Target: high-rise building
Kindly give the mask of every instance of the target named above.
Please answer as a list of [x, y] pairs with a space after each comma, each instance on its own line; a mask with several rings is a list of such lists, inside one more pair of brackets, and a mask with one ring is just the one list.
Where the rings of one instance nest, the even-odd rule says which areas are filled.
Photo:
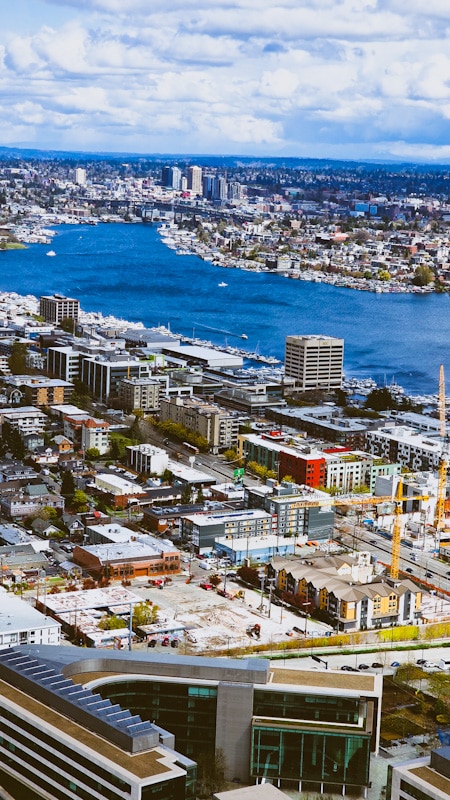
[[213, 192], [213, 188], [214, 176], [210, 174], [205, 174], [207, 175], [203, 175], [202, 182], [202, 193], [204, 198], [210, 200], [212, 197]]
[[214, 200], [225, 201], [227, 197], [227, 182], [224, 176], [219, 175], [214, 178], [213, 187], [212, 197]]
[[162, 183], [164, 187], [179, 190], [181, 186], [181, 182], [182, 174], [181, 170], [175, 166], [165, 166], [162, 170]]
[[70, 318], [77, 322], [79, 317], [79, 300], [63, 296], [65, 295], [55, 294], [52, 296], [40, 296], [40, 315], [48, 322], [59, 324], [63, 319]]
[[317, 389], [328, 391], [336, 389], [341, 387], [343, 378], [343, 365], [344, 343], [343, 339], [318, 335], [309, 335], [305, 336], [294, 335], [286, 337], [285, 352], [285, 373], [286, 377], [294, 378], [296, 388], [302, 391]]
[[87, 177], [86, 170], [83, 168], [79, 167], [75, 169], [75, 183], [78, 185], [82, 186], [86, 185], [86, 181]]
[[188, 179], [187, 187], [193, 194], [202, 195], [202, 168], [194, 165], [188, 168], [188, 172], [187, 181]]

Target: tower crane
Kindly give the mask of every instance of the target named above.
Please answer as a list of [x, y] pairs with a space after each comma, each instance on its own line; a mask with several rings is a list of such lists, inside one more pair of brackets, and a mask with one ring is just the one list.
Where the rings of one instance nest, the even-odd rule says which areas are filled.
[[447, 483], [448, 453], [448, 446], [446, 434], [446, 406], [444, 366], [440, 364], [439, 381], [438, 407], [439, 417], [439, 431], [442, 443], [442, 448], [440, 461], [438, 471], [438, 489], [434, 524], [436, 531], [436, 547], [438, 547], [438, 543], [445, 524], [445, 506]]
[[[415, 500], [420, 501], [429, 501], [429, 495], [418, 495], [404, 496], [403, 491], [403, 479], [399, 478], [395, 497], [389, 496], [379, 496], [381, 497], [368, 496], [338, 497], [330, 498], [329, 505], [333, 506], [344, 505], [358, 505], [362, 506], [375, 505], [383, 503], [389, 503], [395, 505], [394, 516], [394, 523], [392, 533], [391, 564], [390, 571], [390, 578], [398, 579], [400, 562], [402, 523], [401, 525], [401, 518], [404, 502]], [[298, 502], [297, 507], [302, 507], [307, 508], [325, 505], [324, 500], [302, 500]]]

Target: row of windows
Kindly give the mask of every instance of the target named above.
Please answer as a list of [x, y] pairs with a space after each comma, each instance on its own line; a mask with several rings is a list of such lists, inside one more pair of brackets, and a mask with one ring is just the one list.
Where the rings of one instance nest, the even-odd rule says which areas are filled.
[[430, 796], [429, 793], [422, 791], [416, 787], [410, 784], [404, 780], [401, 780], [400, 785], [400, 790], [407, 793], [411, 797], [415, 798], [415, 800], [429, 800]]
[[[40, 742], [47, 745], [55, 750], [61, 755], [69, 759], [73, 760], [74, 752], [71, 747], [65, 745], [58, 739], [42, 731], [7, 709], [3, 708], [1, 712], [2, 717], [16, 725], [20, 729], [26, 731]], [[76, 759], [78, 765], [119, 789], [131, 794], [131, 786], [118, 777], [112, 774], [109, 770], [105, 769], [91, 761], [77, 752]]]

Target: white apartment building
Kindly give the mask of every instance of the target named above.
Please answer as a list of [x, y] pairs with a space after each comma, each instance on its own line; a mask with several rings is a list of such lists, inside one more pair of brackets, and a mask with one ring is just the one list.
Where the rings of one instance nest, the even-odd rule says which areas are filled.
[[0, 649], [10, 648], [19, 645], [35, 644], [40, 645], [60, 645], [61, 624], [50, 616], [46, 616], [15, 595], [1, 588], [0, 593], [1, 610], [0, 617]]
[[316, 389], [331, 391], [341, 387], [343, 378], [343, 368], [344, 340], [339, 338], [316, 335], [303, 336], [299, 335], [286, 336], [285, 351], [285, 373], [286, 377], [295, 379], [295, 387], [301, 391]]
[[387, 425], [376, 430], [369, 430], [366, 434], [366, 449], [374, 455], [379, 456], [415, 471], [427, 471], [437, 469], [441, 460], [442, 448], [442, 442], [437, 438], [421, 434], [412, 428], [404, 426]]
[[326, 489], [337, 489], [345, 493], [351, 493], [358, 487], [367, 486], [372, 494], [375, 490], [377, 478], [387, 476], [399, 474], [402, 467], [397, 463], [393, 464], [382, 458], [360, 451], [345, 451], [341, 452], [323, 452], [326, 460]]
[[149, 444], [141, 444], [133, 446], [127, 446], [126, 449], [128, 453], [130, 465], [136, 472], [141, 473], [161, 475], [168, 467], [169, 458], [168, 454], [164, 449], [153, 446]]
[[0, 410], [0, 425], [6, 422], [13, 428], [17, 429], [21, 435], [41, 433], [44, 429], [48, 417], [38, 409], [32, 406], [24, 406], [13, 408], [4, 408]]

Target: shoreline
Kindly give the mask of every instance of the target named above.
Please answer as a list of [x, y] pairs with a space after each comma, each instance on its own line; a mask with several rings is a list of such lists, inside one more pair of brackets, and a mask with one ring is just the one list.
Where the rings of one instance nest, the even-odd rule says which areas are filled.
[[323, 283], [340, 288], [345, 288], [379, 294], [445, 294], [445, 291], [438, 291], [432, 286], [419, 287], [412, 284], [405, 284], [395, 280], [385, 281], [373, 279], [356, 278], [340, 273], [327, 273], [315, 268], [297, 269], [291, 267], [284, 269], [272, 269], [255, 260], [233, 257], [231, 253], [226, 256], [220, 251], [213, 247], [201, 242], [188, 231], [178, 228], [177, 224], [161, 221], [157, 230], [163, 244], [177, 255], [193, 255], [216, 266], [226, 269], [239, 269], [250, 272], [271, 274], [290, 279], [318, 283]]
[[[0, 290], [0, 325], [7, 327], [7, 321], [23, 319], [25, 323], [33, 323], [33, 318], [39, 315], [39, 299], [34, 294], [21, 295], [16, 292], [4, 291]], [[128, 329], [139, 330], [146, 330], [143, 321], [133, 322], [110, 315], [105, 316], [102, 312], [84, 311], [80, 309], [80, 322], [87, 326], [95, 326], [101, 329], [113, 327], [123, 332]], [[343, 389], [349, 391], [350, 396], [354, 394], [363, 395], [368, 394], [368, 389], [383, 388], [382, 384], [377, 384], [371, 377], [361, 378], [353, 377], [349, 374], [344, 374]], [[264, 375], [269, 371], [278, 372], [284, 368], [283, 362], [276, 359], [258, 354], [258, 358], [252, 358], [253, 353], [243, 350], [240, 355], [249, 361], [257, 361], [265, 366], [258, 367], [254, 366], [242, 368]], [[396, 384], [386, 387], [398, 395], [420, 403], [420, 399], [432, 405], [437, 402], [437, 395], [416, 395], [406, 393], [401, 385]], [[147, 328], [147, 330], [162, 332], [177, 338], [184, 342], [198, 344], [201, 343], [181, 333], [175, 333], [161, 325]], [[226, 352], [226, 348], [205, 340], [200, 340], [203, 346]], [[36, 325], [41, 324], [34, 320]]]

